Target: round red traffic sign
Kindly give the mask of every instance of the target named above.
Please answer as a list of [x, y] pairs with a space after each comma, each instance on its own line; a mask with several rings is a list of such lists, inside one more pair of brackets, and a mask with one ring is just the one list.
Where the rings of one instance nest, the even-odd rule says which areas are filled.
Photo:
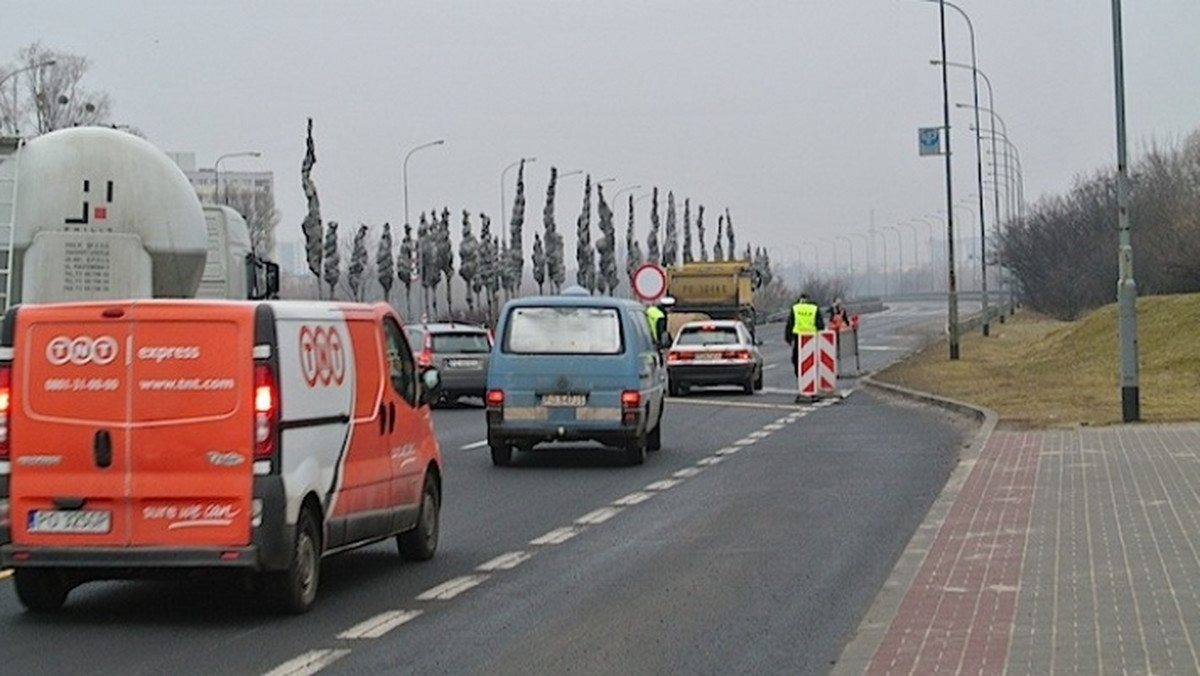
[[644, 302], [651, 303], [661, 298], [665, 295], [667, 287], [667, 278], [666, 271], [659, 265], [652, 262], [641, 264], [634, 272], [632, 279], [632, 288], [636, 296]]

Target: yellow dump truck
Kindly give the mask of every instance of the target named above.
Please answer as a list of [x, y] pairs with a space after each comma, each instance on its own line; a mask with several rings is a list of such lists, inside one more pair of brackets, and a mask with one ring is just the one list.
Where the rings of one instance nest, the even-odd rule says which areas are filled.
[[748, 259], [707, 262], [693, 262], [667, 267], [667, 295], [674, 299], [674, 304], [668, 311], [668, 325], [673, 334], [678, 327], [679, 320], [692, 320], [705, 316], [714, 319], [741, 319], [754, 333], [756, 313], [753, 303], [754, 290], [758, 285], [758, 275]]

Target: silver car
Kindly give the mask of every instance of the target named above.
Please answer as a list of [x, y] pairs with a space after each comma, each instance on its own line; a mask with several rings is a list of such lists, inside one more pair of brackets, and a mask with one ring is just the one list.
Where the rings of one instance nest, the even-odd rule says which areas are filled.
[[729, 385], [741, 387], [746, 394], [763, 388], [763, 358], [756, 341], [743, 323], [737, 320], [704, 320], [689, 322], [681, 326], [667, 355], [669, 391], [672, 396], [686, 394], [691, 387]]
[[491, 333], [484, 327], [469, 323], [448, 322], [444, 323], [411, 324], [404, 328], [419, 368], [436, 367], [441, 375], [442, 389], [441, 403], [453, 402], [463, 396], [484, 397], [486, 390], [488, 365], [492, 342]]

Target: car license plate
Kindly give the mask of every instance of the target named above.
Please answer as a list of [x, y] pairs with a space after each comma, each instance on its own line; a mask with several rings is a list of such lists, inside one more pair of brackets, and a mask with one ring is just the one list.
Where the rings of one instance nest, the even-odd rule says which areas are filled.
[[582, 394], [546, 394], [542, 396], [542, 405], [550, 407], [577, 407], [586, 405], [586, 395]]
[[702, 353], [697, 353], [696, 358], [699, 360], [716, 360], [721, 358], [721, 354], [714, 352], [700, 352]]
[[35, 533], [70, 533], [91, 534], [108, 533], [111, 529], [111, 515], [110, 511], [94, 510], [34, 510], [28, 514], [28, 532]]
[[451, 359], [447, 361], [448, 368], [478, 368], [481, 362], [477, 359]]

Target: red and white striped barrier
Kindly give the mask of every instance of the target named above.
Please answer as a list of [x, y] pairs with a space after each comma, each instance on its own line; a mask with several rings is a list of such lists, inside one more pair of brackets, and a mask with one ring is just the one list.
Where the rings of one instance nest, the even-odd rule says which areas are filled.
[[803, 333], [796, 335], [799, 341], [798, 364], [798, 374], [799, 392], [801, 396], [815, 397], [836, 391], [837, 369], [837, 332], [832, 330], [824, 330], [814, 333]]

